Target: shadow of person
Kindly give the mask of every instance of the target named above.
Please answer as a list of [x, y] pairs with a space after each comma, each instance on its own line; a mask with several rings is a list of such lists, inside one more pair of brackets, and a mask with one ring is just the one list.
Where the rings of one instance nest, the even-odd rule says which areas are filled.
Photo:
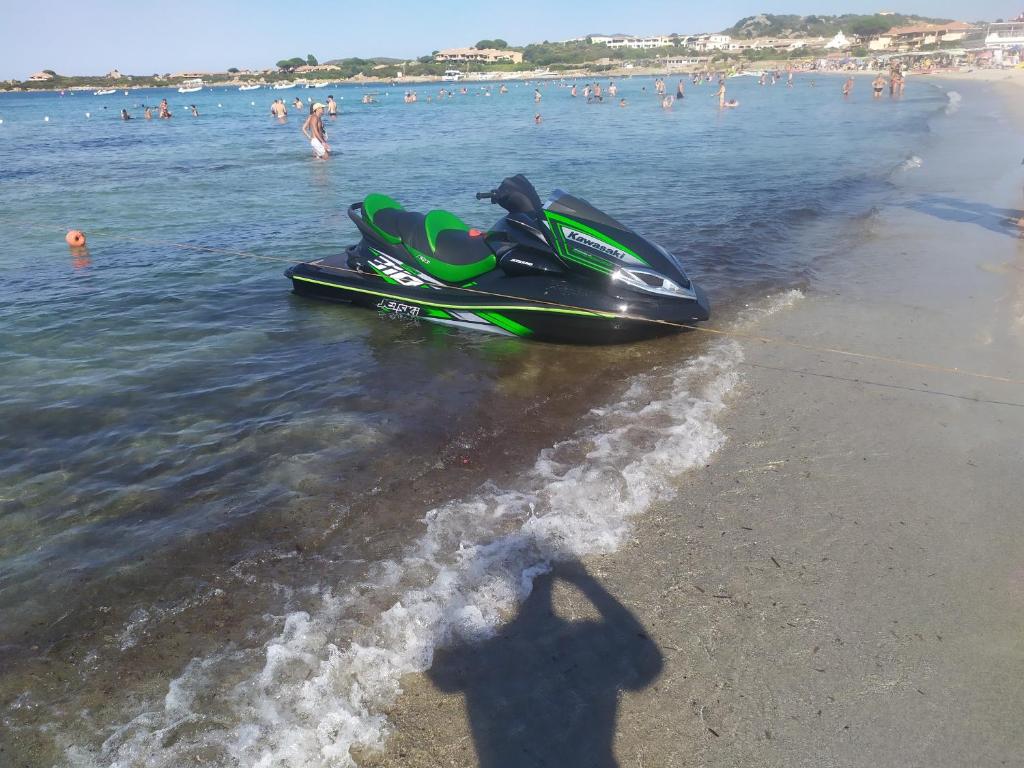
[[[438, 650], [428, 676], [443, 692], [463, 691], [480, 768], [529, 768], [535, 766], [616, 768], [613, 748], [619, 691], [641, 689], [657, 679], [662, 667], [662, 655], [636, 618], [577, 563], [558, 565], [553, 572], [536, 579], [532, 592], [515, 619], [486, 641]], [[559, 579], [581, 591], [600, 618], [571, 621], [556, 615], [552, 601], [552, 589]]]
[[973, 224], [998, 234], [1017, 236], [1019, 232], [1019, 223], [1024, 217], [1024, 211], [996, 207], [987, 204], [967, 201], [943, 195], [927, 195], [906, 204], [907, 208], [947, 221]]

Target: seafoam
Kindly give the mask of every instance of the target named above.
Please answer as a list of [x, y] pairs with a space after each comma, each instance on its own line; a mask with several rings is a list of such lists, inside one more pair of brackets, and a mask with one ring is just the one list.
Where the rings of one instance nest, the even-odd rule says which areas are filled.
[[[257, 653], [235, 649], [191, 662], [171, 684], [161, 704], [129, 720], [110, 735], [98, 752], [71, 745], [66, 752], [71, 765], [124, 767], [141, 765], [170, 768], [200, 759], [206, 764], [286, 768], [353, 766], [352, 747], [381, 748], [390, 730], [384, 712], [399, 697], [401, 675], [429, 669], [435, 649], [453, 641], [488, 637], [530, 592], [535, 578], [559, 559], [613, 552], [625, 540], [631, 516], [674, 495], [682, 472], [705, 463], [726, 441], [715, 421], [738, 383], [743, 351], [738, 341], [715, 342], [704, 354], [675, 366], [667, 366], [635, 378], [617, 401], [595, 410], [572, 438], [542, 451], [531, 469], [510, 487], [484, 486], [470, 499], [449, 502], [426, 513], [424, 533], [398, 558], [377, 564], [361, 585], [336, 593], [327, 589], [317, 610], [295, 612], [280, 618], [282, 630]], [[737, 331], [796, 302], [802, 295], [793, 290], [740, 314]]]

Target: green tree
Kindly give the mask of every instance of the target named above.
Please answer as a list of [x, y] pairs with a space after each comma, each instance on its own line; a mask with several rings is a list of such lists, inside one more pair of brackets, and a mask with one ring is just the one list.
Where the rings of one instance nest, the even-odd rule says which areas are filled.
[[317, 58], [312, 54], [308, 54], [305, 63], [309, 66], [317, 66], [318, 62]]
[[479, 41], [475, 44], [474, 48], [479, 49], [489, 49], [494, 47], [494, 40], [484, 39]]
[[232, 67], [227, 69], [227, 72], [233, 74], [238, 73], [240, 70], [238, 68]]
[[868, 16], [854, 22], [850, 27], [853, 34], [863, 37], [870, 37], [882, 34], [891, 28], [891, 24], [885, 17], [879, 16]]

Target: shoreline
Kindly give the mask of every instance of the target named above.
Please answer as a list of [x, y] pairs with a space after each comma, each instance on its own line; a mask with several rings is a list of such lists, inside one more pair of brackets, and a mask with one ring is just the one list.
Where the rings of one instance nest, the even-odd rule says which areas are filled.
[[[1024, 401], [1013, 384], [774, 345], [743, 344], [742, 383], [718, 425], [729, 441], [704, 467], [681, 476], [679, 496], [634, 517], [629, 544], [613, 554], [585, 558], [537, 581], [536, 589], [551, 596], [551, 610], [542, 616], [525, 609], [497, 635], [507, 652], [492, 656], [493, 642], [443, 655], [445, 691], [422, 674], [403, 677], [403, 695], [387, 714], [395, 729], [383, 752], [357, 755], [362, 767], [502, 764], [494, 731], [521, 728], [518, 746], [538, 764], [557, 752], [560, 729], [586, 718], [622, 765], [1004, 765], [1019, 759], [1024, 739], [1016, 725], [1024, 715], [1024, 696], [1015, 681], [1024, 673], [1021, 549], [1019, 436], [1024, 429]], [[881, 210], [868, 238], [852, 252], [849, 281], [818, 292], [758, 325], [757, 334], [1023, 379], [1024, 254], [1012, 231], [1000, 224], [920, 206]], [[931, 170], [929, 164], [954, 155], [924, 156], [930, 177], [907, 181], [905, 196], [912, 203], [934, 191], [986, 210], [1021, 207], [1013, 166], [991, 184], [999, 158], [979, 127], [952, 140], [959, 161]], [[479, 674], [474, 655], [519, 670], [496, 691], [508, 705], [498, 712], [459, 692]], [[616, 682], [602, 674], [609, 661], [599, 642], [613, 642], [635, 665]], [[604, 640], [583, 648], [570, 642], [573, 627], [604, 627]], [[548, 679], [568, 681], [556, 704], [533, 693]], [[1003, 87], [1003, 107], [1014, 119], [1018, 146], [1024, 122]], [[580, 567], [610, 598], [580, 590]], [[618, 706], [599, 703], [611, 684], [619, 685]], [[623, 611], [601, 611], [610, 599]]]
[[[359, 76], [334, 80], [293, 80], [296, 89], [303, 90], [324, 82], [337, 86], [401, 87], [405, 85], [450, 85], [454, 87], [461, 83], [498, 83], [506, 81], [577, 80], [583, 78], [617, 78], [689, 76], [706, 70], [696, 68], [670, 69], [655, 67], [635, 67], [596, 71], [584, 68], [557, 72], [529, 72], [483, 73], [488, 76], [466, 77], [458, 81], [445, 80], [440, 76], [410, 76], [399, 79], [379, 79]], [[1010, 69], [978, 69], [965, 72], [941, 70], [912, 73], [914, 78], [923, 77], [1007, 83], [1024, 87], [1024, 68]], [[71, 92], [86, 93], [105, 88], [112, 88], [116, 91], [177, 90], [178, 83], [164, 85], [138, 86], [105, 84], [82, 86], [0, 90], [0, 94], [51, 93]], [[797, 76], [864, 76], [877, 70], [840, 70], [794, 69]], [[787, 61], [750, 62], [742, 71], [747, 72], [785, 68]], [[204, 89], [228, 88], [233, 89], [253, 82], [245, 79], [204, 84]], [[273, 83], [258, 83], [260, 90], [274, 91]]]

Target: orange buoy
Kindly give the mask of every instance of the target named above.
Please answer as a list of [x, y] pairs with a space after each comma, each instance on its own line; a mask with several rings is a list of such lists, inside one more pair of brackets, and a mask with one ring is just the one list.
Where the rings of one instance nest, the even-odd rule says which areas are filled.
[[78, 230], [69, 230], [65, 238], [67, 244], [72, 247], [83, 247], [86, 243], [86, 239], [84, 233]]

